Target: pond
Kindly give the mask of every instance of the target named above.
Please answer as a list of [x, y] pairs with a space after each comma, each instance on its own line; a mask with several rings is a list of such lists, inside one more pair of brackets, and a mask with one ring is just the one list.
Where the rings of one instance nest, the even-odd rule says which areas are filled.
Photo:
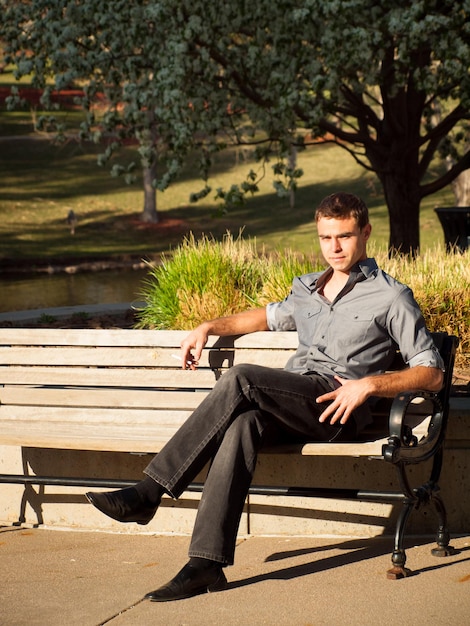
[[56, 307], [140, 301], [144, 300], [141, 295], [142, 282], [148, 275], [148, 269], [120, 269], [116, 270], [81, 272], [70, 274], [64, 272], [49, 274], [45, 273], [25, 274], [0, 274], [0, 312], [6, 312]]

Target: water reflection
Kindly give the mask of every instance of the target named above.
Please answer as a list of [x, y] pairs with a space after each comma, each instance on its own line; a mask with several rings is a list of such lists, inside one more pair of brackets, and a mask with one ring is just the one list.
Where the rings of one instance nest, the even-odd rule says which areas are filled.
[[129, 302], [142, 299], [140, 293], [142, 282], [148, 275], [148, 269], [112, 270], [71, 274], [66, 273], [25, 275], [21, 274], [6, 274], [0, 275], [0, 312], [4, 312], [44, 308], [104, 303]]

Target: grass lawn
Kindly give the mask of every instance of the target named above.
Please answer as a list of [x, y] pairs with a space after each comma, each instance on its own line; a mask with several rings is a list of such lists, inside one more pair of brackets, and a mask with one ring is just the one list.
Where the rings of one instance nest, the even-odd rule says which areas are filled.
[[[379, 247], [386, 247], [388, 239], [388, 215], [380, 185], [374, 176], [363, 169], [342, 149], [328, 145], [313, 146], [299, 155], [298, 164], [304, 171], [296, 197], [295, 208], [290, 210], [288, 199], [276, 197], [268, 171], [258, 194], [247, 201], [246, 205], [221, 215], [212, 193], [199, 204], [189, 204], [189, 195], [203, 186], [189, 164], [179, 181], [165, 192], [156, 194], [161, 223], [157, 225], [145, 225], [138, 220], [144, 201], [140, 183], [128, 187], [121, 179], [111, 178], [108, 168], [100, 168], [95, 160], [100, 148], [81, 144], [72, 139], [60, 145], [55, 144], [52, 137], [32, 133], [31, 114], [0, 112], [0, 262], [8, 259], [18, 263], [74, 257], [88, 258], [126, 256], [153, 258], [174, 247], [190, 232], [212, 234], [219, 239], [228, 230], [235, 236], [242, 231], [244, 237], [255, 237], [259, 248], [265, 246], [267, 250], [291, 248], [308, 253], [318, 251], [312, 218], [314, 206], [327, 194], [340, 190], [351, 191], [362, 196], [370, 208], [374, 239]], [[243, 181], [248, 171], [259, 167], [246, 155], [234, 149], [225, 153], [216, 164], [210, 184], [213, 189]], [[421, 212], [421, 243], [423, 251], [443, 241], [442, 230], [433, 207], [455, 204], [450, 188], [423, 201]], [[78, 219], [75, 235], [71, 234], [66, 218], [71, 209]], [[135, 159], [135, 151], [127, 149], [119, 156], [125, 162]], [[80, 113], [66, 113], [76, 125]]]

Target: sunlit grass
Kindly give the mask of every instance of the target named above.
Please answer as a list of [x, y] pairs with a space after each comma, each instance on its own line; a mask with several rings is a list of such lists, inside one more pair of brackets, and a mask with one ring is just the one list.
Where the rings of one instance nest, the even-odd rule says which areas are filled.
[[[194, 166], [190, 163], [177, 181], [165, 193], [157, 192], [157, 204], [162, 221], [177, 221], [181, 226], [171, 231], [137, 227], [136, 223], [143, 206], [143, 193], [140, 180], [132, 187], [110, 176], [109, 169], [97, 166], [97, 155], [103, 148], [89, 144], [79, 144], [70, 136], [64, 144], [53, 144], [53, 136], [25, 140], [20, 138], [4, 139], [23, 125], [31, 127], [28, 113], [0, 113], [1, 150], [0, 155], [0, 176], [2, 192], [0, 202], [0, 242], [2, 258], [38, 260], [66, 256], [131, 255], [152, 258], [175, 247], [191, 232], [197, 237], [205, 233], [220, 239], [227, 230], [237, 234], [242, 228], [246, 237], [256, 237], [259, 244], [272, 251], [288, 248], [305, 253], [318, 252], [313, 215], [314, 208], [325, 195], [341, 189], [357, 193], [365, 199], [370, 209], [374, 240], [380, 245], [387, 245], [389, 235], [388, 214], [380, 186], [373, 175], [361, 168], [344, 150], [330, 145], [318, 145], [298, 154], [298, 165], [305, 171], [295, 198], [295, 206], [291, 210], [288, 199], [275, 195], [269, 169], [260, 184], [260, 191], [242, 206], [221, 214], [219, 203], [214, 198], [216, 189], [243, 181], [249, 170], [258, 167], [249, 152], [233, 149], [221, 154], [209, 182], [213, 191], [202, 203], [190, 204], [189, 199], [191, 193], [201, 188], [203, 184], [197, 177]], [[444, 239], [442, 229], [433, 209], [437, 205], [453, 205], [450, 189], [423, 201], [421, 213], [421, 243], [424, 251]], [[76, 213], [78, 222], [74, 237], [69, 236], [65, 220], [70, 209]], [[137, 159], [135, 150], [127, 147], [119, 157], [125, 164]], [[77, 125], [79, 112], [69, 112], [73, 127]]]
[[399, 257], [388, 259], [386, 253], [376, 255], [380, 264], [387, 272], [412, 288], [416, 299], [420, 305], [430, 331], [445, 331], [451, 334], [455, 334], [460, 338], [459, 355], [459, 365], [466, 361], [467, 367], [470, 366], [470, 255], [468, 251], [464, 254], [447, 254], [442, 246], [435, 246], [433, 249], [429, 249], [414, 259]]

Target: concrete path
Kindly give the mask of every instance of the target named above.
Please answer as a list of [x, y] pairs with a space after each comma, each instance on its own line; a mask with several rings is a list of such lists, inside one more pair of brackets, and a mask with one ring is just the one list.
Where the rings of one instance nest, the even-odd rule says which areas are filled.
[[169, 580], [186, 561], [188, 537], [79, 532], [11, 527], [1, 527], [0, 535], [0, 625], [5, 626], [95, 626], [107, 624], [118, 626], [174, 625], [201, 626], [263, 625], [276, 626], [340, 625], [421, 626], [465, 626], [470, 623], [470, 536], [454, 538], [452, 543], [459, 551], [454, 556], [441, 559], [429, 554], [433, 543], [426, 539], [415, 542], [407, 551], [409, 565], [415, 573], [408, 578], [396, 581], [387, 580], [385, 574], [390, 562], [392, 538], [355, 539], [283, 538], [261, 537], [241, 539], [238, 546], [236, 564], [226, 570], [229, 586], [226, 591], [163, 604], [148, 602], [142, 596]]

